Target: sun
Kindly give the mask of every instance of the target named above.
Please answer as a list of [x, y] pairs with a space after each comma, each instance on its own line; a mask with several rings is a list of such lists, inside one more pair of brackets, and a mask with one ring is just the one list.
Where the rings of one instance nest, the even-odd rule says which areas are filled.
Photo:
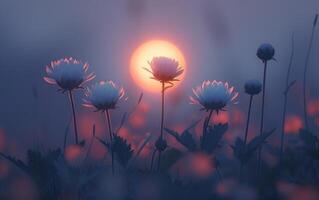
[[167, 41], [161, 40], [152, 40], [144, 43], [137, 48], [133, 53], [131, 57], [130, 64], [130, 73], [135, 83], [144, 90], [152, 92], [156, 92], [161, 91], [161, 84], [157, 81], [150, 79], [151, 74], [144, 69], [143, 68], [145, 67], [150, 69], [148, 62], [152, 60], [153, 57], [162, 56], [169, 57], [174, 59], [178, 61], [180, 66], [184, 69], [184, 73], [178, 77], [180, 81], [174, 83], [177, 87], [183, 79], [185, 75], [185, 68], [186, 64], [185, 59], [181, 51], [173, 44]]

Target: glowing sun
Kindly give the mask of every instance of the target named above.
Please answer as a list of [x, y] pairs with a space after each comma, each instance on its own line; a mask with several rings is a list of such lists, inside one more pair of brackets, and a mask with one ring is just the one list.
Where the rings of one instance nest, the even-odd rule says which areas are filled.
[[[132, 55], [130, 62], [130, 72], [133, 79], [136, 83], [138, 85], [143, 89], [148, 91], [155, 92], [161, 91], [161, 84], [157, 81], [149, 78], [153, 76], [142, 67], [150, 68], [148, 61], [152, 60], [153, 57], [162, 56], [169, 57], [174, 59], [178, 61], [180, 66], [184, 69], [184, 73], [177, 78], [181, 81], [175, 82], [175, 85], [177, 85], [182, 81], [185, 74], [185, 69], [186, 63], [183, 55], [181, 51], [173, 44], [169, 42], [162, 40], [152, 40], [144, 43], [135, 50]], [[176, 89], [176, 86], [172, 87]]]

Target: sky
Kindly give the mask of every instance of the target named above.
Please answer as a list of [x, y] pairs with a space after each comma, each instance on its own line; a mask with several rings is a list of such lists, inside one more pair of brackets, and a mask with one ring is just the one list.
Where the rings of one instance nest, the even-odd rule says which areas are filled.
[[[57, 92], [55, 88], [44, 83], [45, 67], [53, 60], [71, 56], [88, 62], [91, 70], [97, 74], [96, 80], [114, 80], [127, 90], [128, 102], [123, 102], [119, 109], [114, 112], [114, 123], [117, 123], [124, 112], [131, 109], [141, 93], [150, 110], [143, 131], [156, 132], [159, 115], [159, 94], [153, 94], [143, 90], [134, 83], [129, 72], [130, 57], [138, 46], [151, 39], [162, 39], [175, 44], [184, 54], [187, 65], [187, 73], [179, 88], [168, 93], [167, 115], [171, 117], [167, 126], [184, 123], [189, 123], [206, 115], [198, 107], [188, 104], [192, 89], [204, 80], [220, 80], [230, 82], [240, 94], [238, 105], [230, 106], [229, 110], [238, 109], [244, 112], [247, 108], [248, 98], [243, 91], [243, 85], [247, 79], [262, 79], [262, 63], [256, 58], [256, 51], [259, 45], [266, 42], [274, 45], [277, 62], [271, 62], [267, 76], [266, 119], [266, 126], [279, 128], [280, 124], [284, 85], [291, 47], [291, 38], [294, 33], [296, 55], [294, 59], [291, 80], [297, 80], [297, 84], [293, 87], [288, 105], [288, 114], [301, 115], [300, 82], [313, 19], [319, 8], [319, 0], [270, 0], [266, 1], [256, 0], [157, 0], [62, 0], [50, 1], [30, 0], [26, 1], [12, 0], [2, 0], [0, 4], [0, 89], [1, 93], [0, 116], [0, 129], [26, 147], [44, 139], [50, 140], [53, 146], [61, 142], [64, 129], [70, 118], [71, 112], [67, 97]], [[317, 74], [318, 74], [319, 30], [317, 30], [310, 59], [308, 90], [311, 99], [319, 98]], [[81, 115], [93, 116], [101, 121], [100, 116], [82, 107], [82, 93], [78, 91], [76, 95], [77, 105], [77, 112]], [[259, 118], [260, 97], [257, 97], [254, 108], [255, 120]]]

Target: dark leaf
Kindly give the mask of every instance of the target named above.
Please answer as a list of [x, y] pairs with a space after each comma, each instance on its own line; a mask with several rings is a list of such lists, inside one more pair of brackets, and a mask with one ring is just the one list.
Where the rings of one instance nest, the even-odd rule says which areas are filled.
[[[228, 128], [228, 124], [226, 123], [227, 124], [222, 124], [214, 125], [213, 127], [207, 125], [207, 127], [206, 129], [204, 128], [203, 136], [202, 136], [200, 141], [201, 145], [201, 150], [209, 154], [211, 154], [214, 150], [220, 146], [220, 142], [224, 134], [227, 130]], [[205, 128], [205, 123], [204, 125]], [[204, 122], [206, 123], [208, 122]]]
[[254, 153], [265, 141], [275, 130], [276, 129], [274, 129], [269, 132], [265, 132], [264, 134], [257, 136], [250, 141], [245, 148], [244, 142], [241, 138], [237, 138], [234, 145], [232, 146], [231, 146], [233, 150], [234, 156], [240, 160], [241, 162], [246, 163], [251, 158]]
[[121, 120], [120, 125], [116, 131], [117, 134], [123, 126], [126, 120], [127, 116], [127, 112], [126, 111], [123, 115]]
[[237, 137], [235, 141], [235, 144], [231, 146], [233, 150], [234, 156], [237, 158], [241, 160], [242, 159], [242, 155], [244, 151], [244, 142], [241, 138]]
[[308, 131], [304, 129], [300, 129], [299, 136], [302, 141], [303, 141], [304, 145], [303, 145], [306, 152], [306, 153], [314, 159], [318, 160], [319, 158], [319, 139], [309, 131]]
[[129, 165], [135, 161], [146, 145], [150, 140], [152, 136], [153, 135], [149, 134], [148, 135], [141, 143], [137, 149], [137, 150], [135, 154], [129, 162], [128, 166]]
[[133, 151], [130, 144], [123, 138], [119, 136], [115, 135], [113, 138], [113, 141], [112, 148], [115, 155], [115, 159], [124, 167], [126, 167], [133, 154]]
[[79, 143], [80, 146], [83, 147], [85, 146], [85, 140], [81, 140]]
[[27, 173], [29, 173], [29, 170], [27, 165], [22, 161], [13, 157], [6, 155], [0, 152], [0, 156], [1, 156], [13, 164], [21, 170]]
[[246, 151], [248, 151], [252, 152], [259, 148], [266, 140], [275, 130], [276, 129], [272, 129], [272, 130], [268, 132], [264, 132], [264, 133], [258, 136], [257, 136], [250, 141], [247, 146]]
[[110, 146], [111, 145], [100, 138], [96, 136], [95, 138], [109, 151], [111, 151]]
[[187, 129], [186, 129], [180, 136], [178, 132], [171, 130], [167, 128], [164, 128], [166, 132], [173, 136], [176, 140], [190, 151], [195, 151], [196, 149], [196, 144], [194, 139], [191, 134]]
[[163, 152], [163, 154], [161, 164], [161, 169], [165, 171], [169, 169], [170, 169], [170, 167], [174, 165], [182, 156], [183, 155], [181, 151], [178, 150], [173, 148], [170, 148]]
[[201, 120], [198, 120], [192, 124], [188, 127], [180, 134], [178, 132], [171, 130], [167, 128], [164, 128], [166, 131], [167, 132], [174, 137], [175, 137], [176, 140], [190, 151], [192, 152], [196, 150], [197, 148], [196, 142], [195, 141], [191, 133], [190, 134], [190, 130], [196, 126], [199, 122]]

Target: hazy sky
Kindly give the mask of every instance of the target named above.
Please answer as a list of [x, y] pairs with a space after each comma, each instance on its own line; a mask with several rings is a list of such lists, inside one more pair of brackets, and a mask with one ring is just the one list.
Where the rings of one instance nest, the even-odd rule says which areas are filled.
[[[181, 96], [178, 104], [172, 112], [188, 113], [197, 109], [189, 104], [188, 96], [191, 95], [191, 88], [199, 84], [205, 79], [214, 79], [227, 81], [234, 85], [240, 93], [240, 103], [237, 107], [245, 111], [248, 97], [242, 92], [245, 80], [254, 78], [261, 79], [262, 65], [255, 55], [259, 44], [266, 42], [272, 43], [276, 49], [276, 58], [279, 62], [273, 62], [269, 68], [267, 111], [266, 115], [270, 126], [279, 126], [277, 118], [281, 116], [274, 110], [280, 110], [282, 106], [282, 94], [290, 47], [291, 36], [294, 31], [296, 43], [296, 54], [291, 79], [301, 80], [298, 74], [302, 71], [312, 23], [315, 13], [319, 11], [319, 0], [270, 0], [266, 1], [256, 0], [117, 0], [57, 0], [53, 1], [33, 0], [24, 1], [14, 0], [1, 0], [0, 5], [0, 89], [1, 93], [0, 116], [0, 128], [22, 140], [32, 141], [36, 124], [41, 122], [49, 138], [59, 141], [70, 114], [69, 105], [65, 96], [56, 92], [54, 88], [45, 84], [42, 78], [45, 74], [44, 67], [52, 60], [67, 56], [72, 56], [90, 63], [91, 69], [97, 73], [97, 80], [110, 79], [117, 81], [126, 88], [130, 100], [134, 101], [142, 91], [133, 83], [128, 70], [130, 57], [135, 48], [145, 41], [156, 39], [168, 40], [177, 45], [185, 55], [188, 71], [180, 89], [172, 92], [170, 96]], [[319, 73], [318, 63], [319, 43], [319, 30], [317, 30], [309, 71], [311, 97], [318, 97], [318, 81], [315, 75]], [[156, 120], [159, 101], [151, 94], [144, 92], [145, 101], [152, 105], [153, 114], [149, 118]], [[294, 97], [288, 110], [299, 114], [301, 106], [298, 97]], [[119, 112], [118, 116], [131, 105], [125, 103]], [[297, 85], [292, 95], [296, 95], [301, 85]], [[78, 105], [81, 100], [81, 92], [77, 95]], [[179, 122], [184, 120], [177, 117], [171, 120]], [[84, 112], [80, 105], [78, 106], [78, 112]], [[39, 98], [33, 98], [36, 92]], [[168, 106], [173, 105], [172, 101]]]

